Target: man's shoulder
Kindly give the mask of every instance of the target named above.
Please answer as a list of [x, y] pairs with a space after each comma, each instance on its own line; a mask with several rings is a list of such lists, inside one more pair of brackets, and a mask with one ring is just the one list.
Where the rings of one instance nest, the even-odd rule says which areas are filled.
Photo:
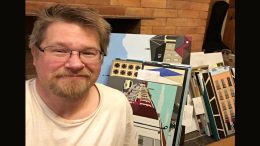
[[33, 82], [35, 79], [36, 78], [33, 78], [25, 80], [25, 84], [29, 84], [29, 82]]
[[106, 85], [99, 83], [94, 84], [96, 85], [101, 95], [101, 96], [105, 96], [107, 99], [107, 96], [110, 100], [112, 99], [117, 100], [121, 98], [125, 102], [127, 98], [126, 98], [125, 94], [117, 89], [115, 89]]
[[97, 89], [102, 89], [104, 91], [109, 93], [122, 94], [124, 95], [122, 92], [109, 86], [99, 83], [95, 83], [95, 85], [99, 88]]
[[33, 78], [25, 80], [25, 87], [28, 88], [31, 86], [29, 85], [33, 85], [31, 84], [35, 82], [35, 78]]
[[30, 93], [29, 92], [29, 89], [30, 91], [33, 86], [35, 81], [35, 78], [31, 78], [33, 79], [29, 79], [25, 80], [25, 82], [26, 94]]

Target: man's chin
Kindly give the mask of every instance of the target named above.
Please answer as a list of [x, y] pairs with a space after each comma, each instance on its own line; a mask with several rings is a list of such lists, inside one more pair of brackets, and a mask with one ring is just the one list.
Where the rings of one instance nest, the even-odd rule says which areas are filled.
[[52, 84], [51, 86], [53, 93], [57, 95], [58, 96], [59, 96], [71, 99], [76, 99], [84, 96], [84, 95], [89, 89], [89, 84], [85, 83], [81, 84], [72, 82], [64, 82], [61, 84], [55, 84], [57, 85]]
[[76, 77], [76, 78], [73, 77], [71, 78], [72, 77], [68, 78], [59, 79], [57, 83], [59, 85], [57, 86], [64, 87], [73, 87], [71, 88], [75, 87], [73, 88], [78, 87], [83, 87], [81, 86], [85, 87], [90, 85], [89, 82], [90, 84], [89, 80], [88, 80], [85, 78], [80, 78]]

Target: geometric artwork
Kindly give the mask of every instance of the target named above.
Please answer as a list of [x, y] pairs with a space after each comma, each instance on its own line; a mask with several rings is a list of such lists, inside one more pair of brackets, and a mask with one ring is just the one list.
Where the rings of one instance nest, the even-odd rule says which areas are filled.
[[233, 134], [235, 133], [235, 84], [233, 76], [231, 70], [229, 66], [221, 66], [223, 67], [219, 67], [213, 68], [208, 70], [208, 72], [202, 73], [205, 89], [204, 96], [205, 102], [207, 109], [214, 138], [217, 140]]
[[202, 72], [203, 82], [204, 91], [203, 94], [204, 99], [208, 114], [210, 122], [210, 124], [213, 136], [215, 140], [218, 140], [226, 137], [226, 133], [225, 133], [223, 121], [221, 118], [220, 111], [216, 97], [214, 93], [214, 88], [208, 72]]
[[[132, 107], [134, 116], [134, 125], [138, 133], [139, 137], [138, 136], [139, 145], [143, 145], [146, 146], [148, 138], [156, 143], [159, 143], [166, 146], [166, 139], [169, 132], [171, 121], [172, 111], [173, 113], [174, 98], [176, 95], [177, 87], [172, 85], [161, 84], [147, 81], [143, 81], [135, 79], [127, 78], [116, 76], [110, 76], [108, 80], [109, 80], [108, 85], [123, 92], [126, 96]], [[146, 141], [143, 140], [143, 137], [146, 137]], [[152, 128], [154, 130], [148, 130]]]
[[189, 64], [190, 60], [191, 38], [187, 36], [163, 35], [158, 35], [136, 34], [114, 33], [111, 33], [110, 37], [110, 41], [107, 54], [104, 58], [102, 67], [99, 78], [98, 78], [97, 82], [101, 83], [106, 85], [107, 83], [108, 77], [110, 73], [110, 69], [112, 64], [112, 61], [116, 59], [116, 58], [132, 60], [149, 61], [164, 62], [178, 64]]
[[171, 63], [178, 64], [189, 64], [190, 60], [191, 39], [191, 37], [183, 36], [163, 35], [156, 35], [150, 39], [151, 56], [151, 60], [154, 61]]
[[160, 76], [165, 78], [166, 79], [171, 80], [177, 83], [174, 84], [176, 85], [182, 85], [183, 83], [185, 70], [183, 70], [172, 68], [165, 66], [161, 66], [160, 64], [156, 64], [158, 65], [151, 63], [148, 62], [144, 63], [143, 69], [145, 70], [156, 71], [160, 72]]
[[225, 130], [227, 135], [231, 135], [231, 134], [235, 133], [235, 86], [231, 72], [230, 67], [226, 66], [224, 67], [220, 67], [209, 70], [212, 80], [216, 94], [217, 99], [222, 117], [224, 125], [225, 125]]
[[[203, 98], [203, 91], [202, 87], [203, 87], [202, 81], [200, 77], [200, 73], [203, 71], [205, 71], [209, 68], [207, 67], [203, 66], [199, 66], [201, 67], [193, 68], [191, 73], [190, 88], [190, 96], [193, 101], [194, 109], [200, 109], [204, 112], [199, 114], [196, 112], [195, 111], [196, 118], [196, 122], [197, 122], [200, 133], [204, 133], [209, 136], [213, 135], [212, 134], [210, 126], [210, 124], [205, 103], [204, 99]], [[199, 98], [201, 102], [201, 105], [197, 105], [196, 107], [196, 103]]]
[[118, 76], [132, 78], [136, 78], [138, 73], [138, 70], [141, 69], [142, 69], [142, 62], [126, 60], [113, 60], [110, 73], [110, 76]]
[[[167, 64], [158, 62], [154, 62], [134, 60], [117, 59], [113, 61], [107, 85], [118, 90], [123, 92], [126, 96], [132, 107], [134, 116], [134, 123], [137, 133], [136, 143], [140, 146], [154, 145], [163, 146], [179, 145], [181, 130], [181, 124], [184, 105], [186, 101], [186, 97], [187, 93], [191, 68], [191, 66]], [[120, 74], [120, 71], [136, 73], [136, 76], [129, 75], [125, 74], [125, 75]], [[147, 73], [156, 73], [146, 78], [140, 75], [144, 72]], [[137, 71], [133, 69], [136, 66], [141, 67]], [[131, 65], [131, 69], [126, 69]], [[119, 71], [115, 75], [115, 71]]]

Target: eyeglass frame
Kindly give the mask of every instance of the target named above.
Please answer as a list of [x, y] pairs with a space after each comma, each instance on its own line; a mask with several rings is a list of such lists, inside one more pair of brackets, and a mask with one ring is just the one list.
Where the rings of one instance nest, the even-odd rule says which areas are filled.
[[[104, 58], [105, 54], [103, 51], [96, 49], [92, 49], [99, 52], [100, 56], [99, 58], [101, 58], [97, 60], [97, 62], [101, 62]], [[73, 52], [74, 51], [78, 52], [79, 59], [82, 53], [82, 51], [71, 50], [71, 49], [64, 47], [65, 48], [69, 51], [70, 51], [69, 54], [68, 59], [72, 56]], [[35, 46], [42, 52], [44, 53], [46, 48], [49, 47], [57, 47], [55, 46], [48, 46], [43, 48], [41, 47], [37, 44]]]

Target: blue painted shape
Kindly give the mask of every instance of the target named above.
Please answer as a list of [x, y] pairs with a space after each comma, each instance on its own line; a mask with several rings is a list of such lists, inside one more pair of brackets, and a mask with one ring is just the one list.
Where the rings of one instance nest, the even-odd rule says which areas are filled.
[[160, 72], [160, 76], [164, 77], [167, 76], [180, 76], [183, 74], [178, 73], [168, 69], [164, 68], [156, 68], [152, 69], [148, 69], [148, 70], [155, 71], [159, 71]]

